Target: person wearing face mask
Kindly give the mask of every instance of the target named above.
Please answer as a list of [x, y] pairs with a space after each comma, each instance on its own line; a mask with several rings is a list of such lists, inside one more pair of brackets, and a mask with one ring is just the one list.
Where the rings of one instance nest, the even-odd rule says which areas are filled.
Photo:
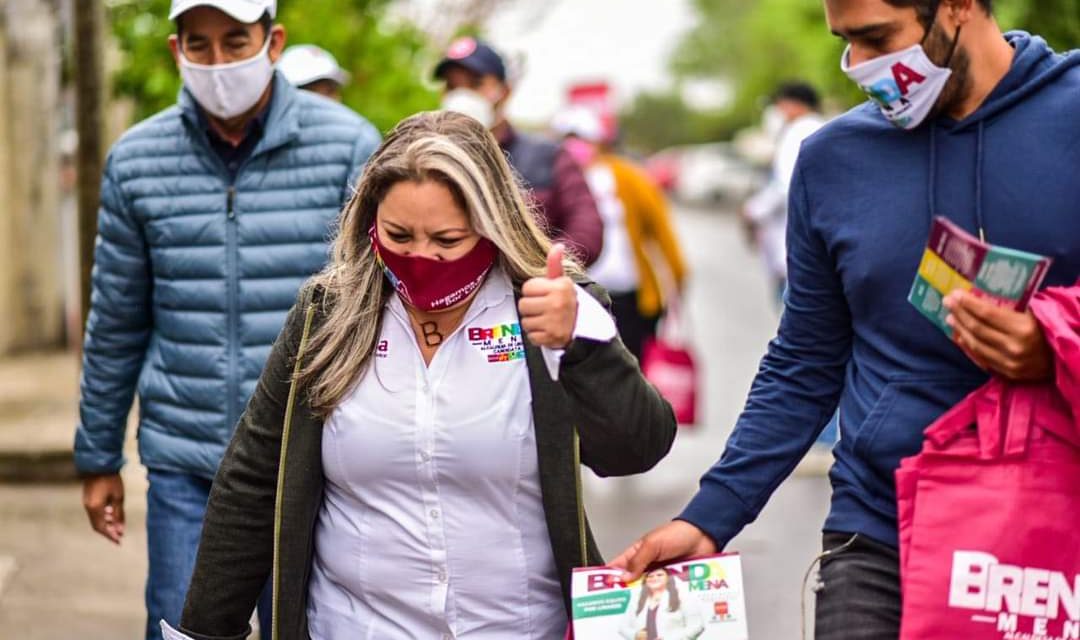
[[777, 300], [781, 302], [786, 282], [785, 236], [787, 224], [787, 200], [793, 172], [802, 142], [825, 123], [820, 114], [820, 98], [812, 86], [803, 82], [786, 82], [774, 92], [764, 118], [767, 131], [774, 141], [774, 150], [771, 171], [768, 182], [746, 202], [740, 213], [744, 221], [751, 229], [755, 244], [761, 253], [767, 271], [772, 279]]
[[645, 380], [616, 334], [603, 290], [584, 279], [582, 267], [545, 236], [534, 220], [510, 167], [489, 130], [462, 114], [442, 111], [417, 114], [399, 123], [371, 158], [354, 196], [342, 213], [331, 264], [303, 287], [250, 401], [215, 480], [180, 628], [167, 624], [167, 638], [245, 638], [251, 608], [263, 583], [272, 576], [274, 637], [283, 640], [458, 638], [562, 639], [570, 610], [569, 582], [573, 567], [602, 564], [581, 504], [579, 462], [603, 476], [647, 471], [668, 452], [676, 432], [673, 410]]
[[512, 91], [503, 59], [492, 47], [471, 37], [455, 39], [434, 71], [435, 78], [444, 83], [442, 109], [457, 111], [473, 117], [490, 129], [528, 187], [550, 237], [566, 244], [588, 267], [597, 259], [603, 246], [603, 222], [580, 167], [566, 151], [556, 143], [515, 130], [504, 114]]
[[273, 68], [285, 44], [285, 28], [274, 23], [275, 0], [173, 0], [169, 15], [177, 30], [168, 42], [184, 82], [177, 104], [129, 130], [110, 150], [103, 175], [91, 299], [84, 346], [79, 421], [75, 441], [75, 463], [84, 478], [83, 502], [93, 529], [118, 545], [125, 535], [124, 486], [121, 476], [126, 421], [135, 393], [139, 399], [138, 456], [148, 470], [147, 519], [149, 566], [146, 588], [147, 638], [160, 638], [159, 619], [178, 622], [212, 480], [229, 439], [300, 284], [326, 264], [329, 232], [365, 161], [380, 140], [372, 125], [346, 108], [296, 90]]
[[[787, 208], [790, 187], [796, 163], [803, 141], [822, 127], [825, 121], [820, 114], [820, 99], [816, 90], [808, 83], [792, 81], [781, 84], [774, 93], [764, 118], [766, 130], [773, 136], [775, 144], [770, 177], [765, 186], [748, 200], [740, 211], [740, 216], [749, 229], [754, 244], [760, 253], [766, 269], [774, 284], [775, 299], [782, 306], [787, 280], [785, 235], [787, 227]], [[832, 449], [839, 437], [836, 419], [830, 421], [796, 469], [795, 473], [805, 475], [825, 475], [832, 463]]]
[[[589, 269], [589, 276], [604, 287], [611, 294], [613, 311], [621, 338], [633, 355], [640, 361], [645, 342], [656, 334], [658, 322], [668, 304], [674, 304], [685, 288], [688, 270], [668, 207], [660, 190], [646, 173], [613, 151], [610, 144], [615, 135], [605, 131], [599, 114], [585, 106], [572, 106], [561, 112], [553, 122], [553, 129], [564, 137], [563, 146], [582, 167], [604, 221], [604, 240], [602, 253]], [[654, 256], [663, 256], [662, 264]]]
[[653, 562], [716, 552], [752, 521], [838, 409], [841, 435], [830, 476], [833, 490], [830, 512], [823, 528], [825, 555], [816, 599], [816, 639], [898, 638], [900, 601], [894, 473], [901, 459], [920, 451], [924, 428], [993, 375], [1017, 383], [1054, 380], [1054, 357], [1033, 314], [1001, 308], [967, 293], [954, 292], [945, 301], [956, 338], [951, 340], [906, 301], [928, 238], [932, 216], [941, 215], [989, 242], [1054, 258], [1044, 284], [1070, 287], [1080, 274], [1080, 182], [1075, 179], [1080, 153], [1080, 52], [1056, 55], [1041, 38], [1020, 32], [1001, 33], [988, 0], [823, 0], [831, 32], [849, 42], [841, 66], [872, 100], [831, 121], [804, 142], [791, 181], [787, 243], [788, 286], [777, 338], [769, 345], [743, 411], [719, 461], [702, 479], [700, 490], [676, 520], [648, 533], [612, 562], [633, 577]]
[[341, 68], [333, 55], [318, 46], [308, 44], [306, 45], [293, 45], [284, 50], [278, 63], [277, 68], [292, 85], [304, 90], [318, 94], [338, 102], [342, 101], [341, 89], [349, 82], [350, 74]]

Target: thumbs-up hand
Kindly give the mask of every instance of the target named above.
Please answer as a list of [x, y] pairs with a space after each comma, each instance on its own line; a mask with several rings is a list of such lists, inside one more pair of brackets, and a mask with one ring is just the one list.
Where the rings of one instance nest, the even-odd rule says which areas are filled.
[[575, 286], [571, 279], [565, 275], [562, 261], [565, 251], [563, 245], [555, 244], [549, 252], [547, 259], [547, 276], [530, 279], [524, 283], [518, 307], [521, 318], [521, 325], [530, 341], [535, 345], [559, 350], [568, 346], [572, 338], [577, 316], [577, 300]]

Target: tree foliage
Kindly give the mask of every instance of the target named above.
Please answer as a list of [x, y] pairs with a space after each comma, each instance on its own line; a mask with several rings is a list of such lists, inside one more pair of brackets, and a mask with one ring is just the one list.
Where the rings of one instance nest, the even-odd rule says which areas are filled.
[[[840, 59], [845, 43], [828, 33], [822, 0], [692, 0], [699, 21], [685, 36], [671, 57], [671, 69], [676, 77], [724, 78], [733, 84], [735, 97], [728, 113], [712, 117], [728, 124], [749, 124], [756, 121], [767, 98], [779, 83], [791, 79], [805, 80], [816, 86], [834, 109], [845, 109], [866, 99], [840, 70]], [[1080, 0], [994, 0], [995, 14], [1003, 29], [1023, 29], [1043, 36], [1058, 51], [1080, 47]], [[650, 128], [648, 132], [628, 131], [628, 136], [673, 144], [685, 141], [685, 135], [665, 137], [672, 124], [663, 122], [663, 118], [636, 118], [637, 103], [627, 115], [635, 125]], [[693, 121], [694, 114], [675, 112], [680, 120]], [[672, 95], [666, 98], [669, 102], [679, 100]]]
[[[387, 13], [392, 0], [280, 0], [277, 21], [286, 27], [288, 44], [315, 43], [331, 52], [352, 76], [352, 83], [343, 90], [343, 101], [385, 131], [402, 118], [417, 111], [434, 108], [437, 104], [437, 96], [424, 79], [435, 59], [425, 35], [406, 21], [392, 19]], [[168, 36], [176, 30], [168, 18], [169, 0], [113, 0], [109, 6], [109, 19], [123, 57], [120, 67], [113, 80], [115, 94], [134, 98], [137, 116], [141, 119], [175, 103], [181, 81], [166, 44]]]
[[634, 151], [648, 153], [670, 146], [727, 138], [743, 123], [732, 120], [730, 112], [719, 113], [698, 111], [686, 104], [677, 91], [653, 93], [644, 92], [637, 95], [631, 105], [620, 114], [620, 130], [622, 134], [622, 143]]

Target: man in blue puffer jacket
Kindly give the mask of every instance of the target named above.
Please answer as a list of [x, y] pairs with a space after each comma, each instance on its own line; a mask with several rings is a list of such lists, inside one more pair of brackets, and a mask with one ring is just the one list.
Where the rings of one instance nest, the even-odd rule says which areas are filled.
[[285, 29], [273, 23], [275, 0], [173, 0], [170, 16], [178, 30], [169, 42], [184, 81], [178, 104], [133, 127], [111, 148], [103, 177], [91, 305], [86, 328], [79, 423], [75, 441], [75, 463], [84, 477], [84, 503], [94, 530], [118, 544], [124, 531], [122, 455], [126, 421], [135, 391], [140, 395], [139, 456], [148, 470], [148, 638], [160, 637], [159, 619], [177, 624], [190, 576], [212, 477], [301, 283], [325, 265], [332, 225], [380, 136], [373, 126], [343, 106], [290, 86], [272, 67], [285, 45]]

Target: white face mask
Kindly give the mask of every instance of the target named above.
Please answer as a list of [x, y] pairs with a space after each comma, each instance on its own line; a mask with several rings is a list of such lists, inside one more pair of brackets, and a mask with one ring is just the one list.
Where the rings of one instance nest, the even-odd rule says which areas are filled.
[[785, 116], [775, 105], [769, 105], [764, 109], [762, 121], [762, 129], [769, 139], [774, 142], [778, 140], [787, 123]]
[[222, 119], [230, 119], [245, 113], [255, 105], [263, 94], [273, 75], [273, 65], [268, 55], [271, 40], [269, 36], [261, 51], [251, 58], [233, 63], [214, 65], [203, 65], [190, 62], [181, 52], [179, 57], [181, 76], [184, 83], [201, 107], [212, 115]]
[[472, 117], [481, 123], [488, 130], [496, 124], [496, 112], [494, 107], [484, 96], [477, 92], [466, 88], [459, 88], [446, 93], [441, 102], [441, 109], [445, 111], [454, 111]]
[[841, 70], [878, 104], [884, 117], [897, 127], [908, 130], [913, 129], [924, 121], [938, 100], [946, 83], [952, 74], [951, 69], [937, 66], [927, 56], [920, 43], [906, 49], [866, 61], [853, 67], [849, 65], [850, 44], [842, 56]]

